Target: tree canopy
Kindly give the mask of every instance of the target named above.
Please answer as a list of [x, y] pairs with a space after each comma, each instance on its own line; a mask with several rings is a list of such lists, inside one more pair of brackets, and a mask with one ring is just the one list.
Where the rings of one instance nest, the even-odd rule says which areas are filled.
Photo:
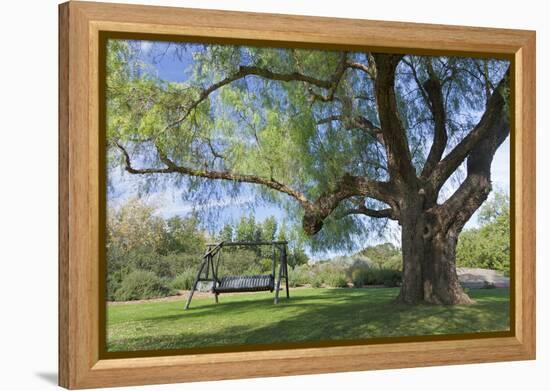
[[[419, 178], [427, 197], [441, 203], [459, 203], [459, 197], [445, 199], [439, 190], [459, 171], [478, 144], [495, 127], [494, 117], [507, 105], [508, 79], [507, 61], [458, 57], [435, 57], [354, 52], [185, 43], [157, 43], [148, 55], [140, 51], [140, 41], [109, 40], [107, 62], [107, 132], [111, 167], [123, 167], [128, 173], [146, 176], [148, 186], [169, 182], [184, 183], [187, 196], [196, 200], [239, 194], [245, 184], [250, 184], [259, 198], [285, 207], [302, 225], [303, 233], [313, 236], [315, 246], [332, 248], [348, 245], [358, 238], [382, 228], [388, 219], [400, 220], [401, 207], [395, 196], [401, 183], [412, 183], [412, 178]], [[155, 57], [168, 54], [179, 59], [184, 81], [170, 81], [159, 77], [154, 67]]]

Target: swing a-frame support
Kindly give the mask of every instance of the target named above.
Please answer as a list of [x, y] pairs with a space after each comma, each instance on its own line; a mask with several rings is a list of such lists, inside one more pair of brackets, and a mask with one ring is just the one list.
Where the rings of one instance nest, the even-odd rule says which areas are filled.
[[[277, 304], [279, 300], [279, 292], [281, 289], [281, 280], [284, 280], [286, 291], [286, 297], [289, 298], [288, 272], [287, 255], [287, 241], [266, 241], [244, 242], [223, 242], [208, 244], [207, 248], [194, 281], [185, 306], [186, 311], [189, 307], [194, 293], [200, 282], [210, 283], [212, 292], [215, 296], [216, 303], [218, 303], [218, 296], [223, 293], [268, 291], [272, 292], [275, 291], [274, 304]], [[218, 274], [222, 250], [225, 247], [256, 247], [258, 246], [272, 246], [273, 250], [271, 274], [253, 275], [221, 276]], [[276, 275], [277, 267], [278, 263], [278, 272]]]

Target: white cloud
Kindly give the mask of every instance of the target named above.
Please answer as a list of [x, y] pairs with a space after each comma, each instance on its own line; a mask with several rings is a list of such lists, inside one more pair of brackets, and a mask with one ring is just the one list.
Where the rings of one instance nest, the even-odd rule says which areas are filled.
[[153, 43], [150, 41], [140, 41], [140, 50], [145, 54], [149, 54], [153, 46]]
[[224, 209], [222, 208], [241, 206], [253, 202], [254, 198], [250, 196], [246, 197], [239, 197], [235, 199], [229, 198], [219, 200], [215, 200], [203, 203], [196, 203], [188, 201], [179, 200], [167, 193], [156, 193], [153, 197], [155, 202], [159, 207], [157, 214], [167, 217], [177, 215], [186, 215], [194, 210], [198, 211], [210, 209]]

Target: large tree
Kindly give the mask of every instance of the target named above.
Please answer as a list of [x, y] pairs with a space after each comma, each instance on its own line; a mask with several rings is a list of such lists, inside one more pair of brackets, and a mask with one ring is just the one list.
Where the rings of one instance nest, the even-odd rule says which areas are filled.
[[[491, 163], [496, 150], [509, 134], [508, 63], [496, 60], [453, 57], [429, 57], [409, 55], [266, 48], [222, 45], [160, 44], [144, 55], [142, 43], [109, 41], [107, 71], [108, 144], [111, 164], [122, 166], [128, 173], [145, 177], [154, 182], [164, 179], [183, 184], [188, 194], [199, 196], [223, 190], [237, 195], [240, 188], [254, 189], [260, 197], [283, 206], [300, 218], [303, 232], [328, 246], [337, 246], [354, 239], [373, 222], [391, 219], [400, 224], [403, 258], [403, 282], [398, 299], [407, 303], [425, 302], [443, 304], [469, 303], [470, 299], [460, 287], [455, 268], [455, 254], [458, 236], [465, 224], [491, 192]], [[180, 82], [164, 80], [155, 69], [154, 60], [164, 61], [164, 56], [172, 56], [181, 62]]]

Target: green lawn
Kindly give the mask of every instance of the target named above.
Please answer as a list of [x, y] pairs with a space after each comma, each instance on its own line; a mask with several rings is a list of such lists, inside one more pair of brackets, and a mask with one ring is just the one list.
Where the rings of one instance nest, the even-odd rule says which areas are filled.
[[194, 299], [190, 310], [183, 311], [184, 301], [157, 302], [108, 306], [107, 314], [107, 351], [123, 351], [173, 349], [220, 346], [227, 345], [353, 339], [377, 337], [467, 333], [485, 331], [504, 331], [509, 329], [509, 289], [471, 290], [470, 295], [477, 303], [469, 306], [412, 306], [395, 304], [394, 299], [398, 292], [397, 288], [362, 289], [291, 289], [291, 300], [282, 299], [279, 305], [272, 305], [273, 295], [268, 293], [227, 296], [220, 295], [220, 303], [216, 305], [213, 298]]

